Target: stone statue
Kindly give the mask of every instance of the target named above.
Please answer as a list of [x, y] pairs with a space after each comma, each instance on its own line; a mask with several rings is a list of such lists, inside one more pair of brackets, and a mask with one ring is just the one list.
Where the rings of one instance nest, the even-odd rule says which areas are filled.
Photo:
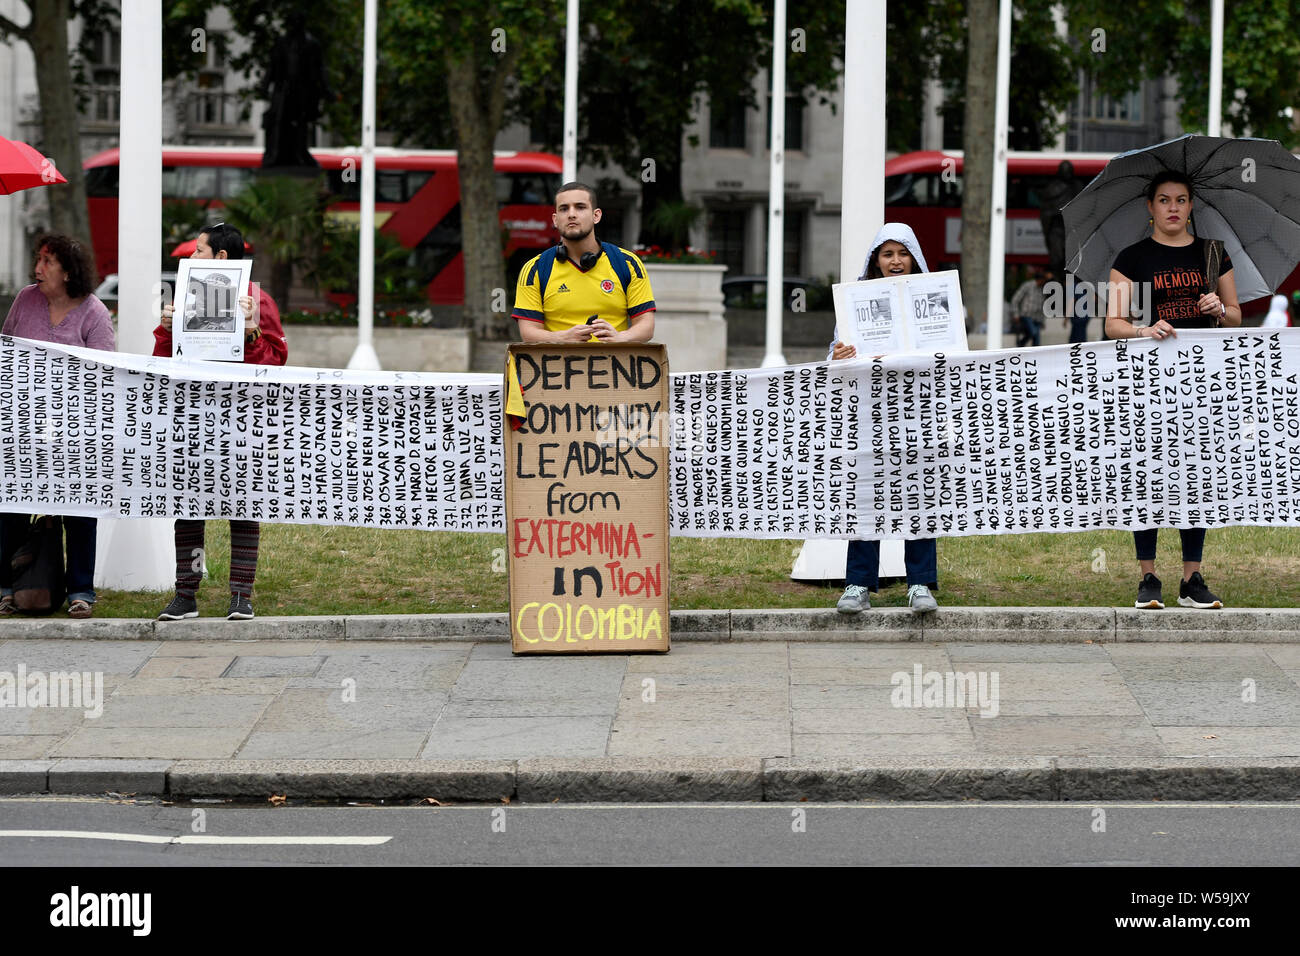
[[1047, 181], [1040, 191], [1040, 218], [1051, 269], [1059, 279], [1065, 275], [1065, 226], [1061, 209], [1081, 191], [1083, 187], [1074, 176], [1073, 165], [1067, 160], [1059, 164], [1056, 177]]

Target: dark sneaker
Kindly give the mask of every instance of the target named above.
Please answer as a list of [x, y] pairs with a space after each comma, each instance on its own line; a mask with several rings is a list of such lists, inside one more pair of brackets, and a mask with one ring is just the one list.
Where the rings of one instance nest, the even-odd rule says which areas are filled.
[[909, 588], [908, 595], [908, 601], [912, 611], [917, 614], [927, 613], [936, 611], [938, 607], [937, 602], [926, 585], [914, 585]]
[[1137, 599], [1134, 606], [1139, 609], [1163, 609], [1165, 606], [1162, 600], [1162, 587], [1161, 582], [1153, 573], [1146, 573], [1143, 578], [1139, 587]]
[[837, 604], [837, 611], [842, 614], [854, 614], [871, 608], [867, 587], [855, 585], [848, 585]]
[[178, 594], [160, 614], [158, 619], [164, 621], [175, 621], [198, 617], [198, 609], [196, 599], [192, 597], [185, 597]]
[[1199, 571], [1193, 573], [1190, 579], [1180, 583], [1180, 594], [1178, 602], [1180, 606], [1201, 609], [1217, 609], [1223, 607], [1222, 601], [1208, 589]]
[[228, 613], [227, 620], [250, 620], [254, 618], [254, 614], [250, 598], [241, 594], [232, 594]]

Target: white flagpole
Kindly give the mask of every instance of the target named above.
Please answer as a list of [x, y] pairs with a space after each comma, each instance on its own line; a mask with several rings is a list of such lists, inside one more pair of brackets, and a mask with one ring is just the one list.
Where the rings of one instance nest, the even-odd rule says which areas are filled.
[[358, 344], [348, 364], [348, 369], [379, 370], [381, 366], [373, 344], [374, 277], [374, 223], [375, 129], [377, 0], [366, 0], [364, 11], [362, 151], [361, 174], [359, 290], [358, 299]]
[[562, 160], [563, 183], [576, 180], [577, 150], [577, 115], [579, 0], [567, 0], [565, 59], [565, 79]]
[[762, 367], [784, 366], [786, 362], [783, 352], [782, 330], [784, 299], [783, 265], [785, 166], [784, 133], [785, 129], [785, 74], [786, 0], [776, 0], [774, 7], [773, 36], [773, 54], [771, 72], [771, 96], [769, 186], [769, 207], [765, 352]]
[[1224, 14], [1224, 0], [1211, 0], [1211, 45], [1207, 136], [1222, 136], [1222, 125], [1221, 116]]
[[998, 349], [1002, 347], [1003, 304], [1005, 275], [1006, 201], [1007, 158], [1009, 114], [1009, 89], [1011, 26], [1011, 0], [1000, 0], [995, 118], [994, 161], [993, 168], [988, 271], [987, 330], [986, 349]]

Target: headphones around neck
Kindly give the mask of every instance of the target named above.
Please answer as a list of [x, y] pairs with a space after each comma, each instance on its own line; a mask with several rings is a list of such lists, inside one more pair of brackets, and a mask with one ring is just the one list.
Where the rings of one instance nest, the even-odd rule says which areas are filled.
[[[595, 266], [598, 261], [600, 256], [600, 252], [587, 251], [582, 254], [577, 264], [582, 271], [588, 271]], [[556, 259], [562, 261], [571, 261], [568, 256], [566, 248], [562, 242], [557, 248]]]

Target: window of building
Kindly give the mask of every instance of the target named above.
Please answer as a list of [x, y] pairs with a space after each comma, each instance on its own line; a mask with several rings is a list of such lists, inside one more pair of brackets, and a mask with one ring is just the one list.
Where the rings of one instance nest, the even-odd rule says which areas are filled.
[[745, 273], [745, 239], [748, 209], [710, 209], [708, 224], [708, 248], [717, 252], [715, 262], [729, 267], [728, 275], [734, 277]]
[[103, 31], [92, 37], [84, 47], [91, 84], [89, 95], [89, 119], [93, 122], [110, 124], [120, 122], [120, 79], [121, 47], [120, 34], [115, 31]]
[[1088, 102], [1087, 119], [1110, 122], [1118, 122], [1140, 124], [1143, 120], [1142, 99], [1141, 90], [1129, 92], [1120, 97], [1111, 97], [1096, 91]]
[[[786, 150], [804, 151], [803, 121], [805, 104], [801, 96], [794, 94], [787, 94], [785, 101], [785, 124], [784, 137]], [[768, 106], [766, 121], [766, 148], [771, 149], [771, 98], [769, 94], [767, 102]]]
[[710, 135], [709, 142], [710, 148], [721, 149], [746, 149], [746, 120], [748, 108], [744, 101], [740, 99], [728, 101], [710, 102]]

